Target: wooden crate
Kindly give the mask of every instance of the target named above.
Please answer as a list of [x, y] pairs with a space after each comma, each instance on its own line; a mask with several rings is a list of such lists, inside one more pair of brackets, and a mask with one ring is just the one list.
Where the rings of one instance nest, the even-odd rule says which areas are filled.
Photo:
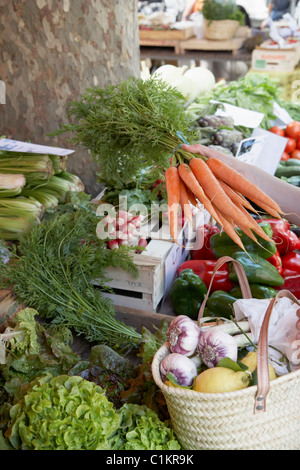
[[132, 254], [133, 260], [138, 269], [139, 274], [137, 279], [133, 276], [119, 268], [109, 268], [106, 275], [112, 279], [108, 284], [114, 290], [114, 294], [107, 293], [106, 296], [111, 299], [119, 311], [122, 307], [135, 310], [150, 311], [155, 311], [164, 294], [165, 280], [165, 261], [169, 253], [173, 246], [173, 243], [159, 240], [151, 240], [146, 249], [142, 254]]
[[174, 53], [178, 54], [182, 53], [181, 41], [188, 39], [194, 36], [194, 28], [195, 27], [191, 26], [180, 30], [173, 29], [161, 30], [139, 29], [139, 38], [140, 46], [168, 47], [174, 48]]
[[268, 42], [258, 46], [254, 49], [252, 53], [252, 70], [255, 71], [269, 72], [270, 71], [284, 71], [286, 74], [291, 73], [294, 71], [300, 60], [300, 42], [296, 43], [293, 47], [283, 48], [274, 48], [268, 47]]
[[194, 26], [189, 26], [182, 29], [145, 29], [139, 28], [139, 36], [140, 40], [185, 40], [190, 38], [194, 36]]

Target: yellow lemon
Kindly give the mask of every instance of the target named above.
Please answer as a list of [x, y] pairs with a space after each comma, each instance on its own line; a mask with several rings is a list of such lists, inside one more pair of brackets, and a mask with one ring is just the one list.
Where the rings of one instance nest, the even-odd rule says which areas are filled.
[[195, 381], [194, 385], [193, 390], [204, 393], [216, 393], [229, 392], [245, 388], [249, 385], [250, 376], [247, 372], [241, 371], [236, 372], [228, 368], [222, 367], [215, 367], [206, 370], [198, 375]]
[[[255, 351], [251, 351], [239, 362], [241, 362], [247, 366], [249, 371], [252, 373], [257, 369], [257, 352]], [[274, 369], [272, 365], [270, 363], [269, 365], [269, 372], [270, 380], [274, 380], [277, 377]]]

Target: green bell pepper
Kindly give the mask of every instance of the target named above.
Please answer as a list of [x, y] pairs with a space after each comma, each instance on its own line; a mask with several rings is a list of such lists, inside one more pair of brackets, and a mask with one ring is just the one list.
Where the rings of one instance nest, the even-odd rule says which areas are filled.
[[186, 269], [181, 272], [179, 276], [173, 283], [171, 289], [170, 297], [174, 313], [177, 315], [186, 315], [195, 320], [197, 319], [201, 304], [207, 292], [207, 289], [205, 284], [199, 276], [194, 273], [192, 269]]
[[[240, 237], [246, 251], [251, 254], [254, 253], [266, 259], [271, 257], [276, 253], [277, 249], [275, 242], [269, 242], [265, 240], [258, 235], [254, 234], [256, 237], [259, 244], [256, 243], [252, 240], [244, 233], [240, 229], [236, 230], [236, 231]], [[222, 233], [214, 234], [210, 239], [210, 243], [213, 253], [217, 259], [223, 256], [232, 256], [233, 252], [240, 251], [240, 249], [225, 232], [220, 232]], [[263, 230], [271, 239], [273, 235], [273, 231], [271, 225], [267, 222], [258, 223]]]
[[219, 290], [214, 292], [207, 298], [207, 307], [212, 314], [216, 317], [223, 317], [229, 319], [234, 316], [233, 307], [232, 309], [233, 303], [238, 299], [226, 291]]
[[[248, 280], [249, 284], [259, 284], [271, 286], [280, 286], [284, 284], [284, 280], [278, 272], [277, 268], [268, 261], [262, 257], [256, 254], [252, 254], [252, 258], [246, 253], [242, 251], [237, 251], [231, 255], [231, 257], [241, 263], [243, 267]], [[229, 269], [229, 279], [234, 282], [238, 282], [238, 278], [233, 266], [230, 262]]]
[[[250, 284], [251, 294], [252, 292], [252, 297], [258, 299], [265, 299], [272, 298], [276, 296], [277, 292], [276, 290], [269, 286], [262, 285], [258, 284]], [[237, 298], [242, 298], [242, 294], [241, 289], [240, 287], [236, 286], [228, 293], [231, 295]]]

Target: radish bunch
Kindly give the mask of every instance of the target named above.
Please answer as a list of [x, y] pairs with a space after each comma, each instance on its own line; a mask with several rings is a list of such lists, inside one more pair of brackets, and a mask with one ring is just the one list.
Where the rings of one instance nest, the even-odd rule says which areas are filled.
[[147, 240], [139, 235], [139, 229], [144, 218], [142, 215], [137, 215], [135, 216], [128, 212], [123, 210], [117, 212], [116, 218], [108, 215], [102, 220], [107, 224], [107, 234], [109, 239], [106, 243], [109, 249], [116, 249], [123, 245], [128, 245], [140, 247], [147, 247]]

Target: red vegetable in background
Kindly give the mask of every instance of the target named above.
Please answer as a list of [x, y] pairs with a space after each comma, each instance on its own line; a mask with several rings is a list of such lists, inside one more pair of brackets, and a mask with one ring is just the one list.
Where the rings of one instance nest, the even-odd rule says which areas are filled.
[[293, 152], [296, 148], [296, 143], [295, 139], [291, 138], [288, 138], [288, 141], [285, 148], [285, 152], [289, 153]]
[[296, 274], [300, 274], [300, 254], [295, 251], [288, 253], [284, 256], [282, 258], [283, 278], [288, 277]]
[[300, 160], [300, 151], [299, 149], [295, 149], [290, 155], [291, 158]]
[[[177, 271], [178, 275], [185, 269], [191, 269], [202, 279], [208, 289], [212, 276], [214, 267], [215, 267], [217, 260], [190, 260], [185, 262], [179, 267]], [[216, 273], [212, 285], [211, 292], [218, 290], [222, 290], [228, 292], [234, 287], [234, 284], [230, 281], [229, 276], [229, 268], [226, 264], [219, 269]]]
[[300, 245], [299, 239], [295, 233], [290, 230], [290, 223], [284, 220], [274, 219], [263, 219], [271, 225], [273, 231], [273, 235], [272, 237], [276, 244], [278, 250], [281, 255], [288, 253], [288, 251], [293, 251], [299, 249]]
[[300, 122], [296, 121], [294, 121], [286, 125], [285, 134], [286, 136], [294, 139], [298, 139], [300, 136]]
[[274, 126], [270, 128], [269, 131], [283, 137], [285, 136], [285, 133], [283, 129], [278, 126]]
[[216, 259], [211, 248], [210, 241], [211, 236], [215, 234], [221, 232], [217, 226], [209, 224], [205, 224], [197, 228], [197, 239], [200, 245], [203, 241], [203, 246], [200, 248], [191, 250], [191, 258], [194, 260], [214, 260]]
[[294, 294], [297, 299], [300, 299], [300, 274], [295, 274], [291, 276], [288, 276], [285, 280], [284, 284], [278, 288], [275, 289], [277, 290], [281, 290], [285, 289], [288, 290], [293, 294]]
[[266, 260], [270, 262], [270, 263], [276, 267], [280, 275], [282, 275], [283, 271], [283, 269], [282, 260], [279, 252], [277, 249], [277, 252], [271, 257]]
[[286, 153], [288, 152], [283, 152], [282, 156], [281, 157], [281, 161], [285, 161], [289, 159], [290, 158], [291, 158], [290, 154]]

